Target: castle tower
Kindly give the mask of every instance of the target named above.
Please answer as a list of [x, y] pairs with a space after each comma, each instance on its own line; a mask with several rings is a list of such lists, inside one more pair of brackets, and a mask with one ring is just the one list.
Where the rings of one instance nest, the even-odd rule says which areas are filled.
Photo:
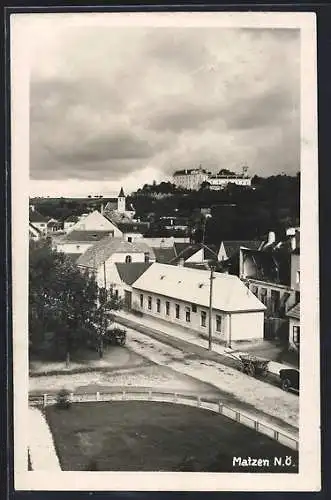
[[117, 199], [117, 211], [120, 213], [124, 213], [126, 209], [126, 198], [123, 189], [123, 187], [121, 187], [121, 189]]

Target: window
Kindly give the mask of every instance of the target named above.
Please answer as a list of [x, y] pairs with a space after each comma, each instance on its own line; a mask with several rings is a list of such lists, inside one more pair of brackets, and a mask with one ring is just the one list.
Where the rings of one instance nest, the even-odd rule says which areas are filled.
[[148, 264], [149, 260], [150, 257], [148, 252], [147, 251], [144, 255], [144, 260], [146, 264], [147, 262]]
[[80, 245], [76, 245], [76, 249], [79, 250], [80, 249]]
[[180, 307], [177, 303], [175, 306], [175, 315], [178, 320], [180, 317]]
[[202, 311], [201, 314], [201, 325], [202, 327], [206, 327], [206, 317], [207, 315], [205, 311]]
[[196, 313], [197, 312], [197, 308], [196, 304], [192, 304], [192, 312]]
[[151, 310], [152, 308], [152, 297], [150, 296], [148, 296], [148, 309]]
[[190, 322], [191, 318], [191, 311], [189, 307], [186, 307], [185, 311], [186, 321], [186, 322]]
[[166, 311], [166, 315], [169, 316], [170, 312], [170, 302], [168, 301], [166, 301], [165, 305]]
[[144, 297], [143, 294], [140, 294], [140, 307], [143, 308]]
[[216, 331], [218, 332], [222, 332], [222, 316], [220, 315], [216, 315]]
[[160, 299], [157, 299], [156, 302], [157, 308], [157, 312], [160, 313], [161, 303]]
[[132, 261], [132, 257], [129, 255], [128, 254], [125, 258], [125, 263], [131, 263]]
[[118, 289], [115, 289], [114, 294], [114, 295], [117, 300], [119, 293]]
[[256, 297], [258, 294], [258, 287], [254, 285], [251, 287], [252, 294], [253, 293]]
[[300, 343], [300, 326], [293, 326], [293, 342], [297, 345], [301, 344]]
[[132, 237], [129, 236], [127, 241], [130, 242], [132, 242]]
[[260, 291], [260, 298], [261, 302], [265, 305], [267, 304], [267, 289], [265, 288], [261, 288]]

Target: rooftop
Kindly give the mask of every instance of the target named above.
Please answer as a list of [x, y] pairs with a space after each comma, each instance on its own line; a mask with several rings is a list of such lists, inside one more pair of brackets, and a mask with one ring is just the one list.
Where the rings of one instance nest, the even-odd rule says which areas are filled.
[[115, 253], [124, 253], [128, 254], [137, 253], [149, 253], [152, 259], [154, 256], [153, 250], [146, 244], [142, 242], [129, 242], [121, 238], [105, 237], [87, 250], [78, 260], [77, 264], [83, 267], [88, 267], [94, 269], [96, 269], [107, 260]]
[[155, 256], [157, 262], [166, 264], [176, 258], [176, 254], [174, 248], [175, 247], [153, 247], [153, 249]]
[[[201, 270], [184, 267], [180, 267], [157, 263], [153, 263], [137, 281], [133, 283], [133, 287], [140, 290], [157, 294], [186, 302], [193, 303], [205, 307], [209, 307], [210, 272], [206, 270]], [[241, 281], [237, 276], [215, 272], [213, 286], [213, 307], [217, 310], [227, 312], [264, 311], [266, 308], [257, 298]]]
[[299, 302], [292, 308], [288, 311], [286, 315], [291, 318], [297, 319], [300, 320], [300, 302]]
[[204, 173], [205, 174], [210, 174], [206, 170], [197, 168], [193, 169], [186, 169], [178, 170], [174, 172], [173, 176], [186, 175], [191, 175]]
[[29, 221], [32, 223], [47, 223], [47, 222], [49, 219], [41, 214], [36, 210], [35, 209], [33, 210], [30, 209], [29, 214]]
[[250, 240], [252, 241], [242, 240], [224, 240], [223, 243], [227, 255], [229, 259], [230, 258], [236, 254], [239, 253], [240, 248], [242, 247], [257, 250], [260, 248], [263, 242], [262, 241], [258, 241]]
[[110, 230], [101, 230], [97, 231], [87, 230], [73, 230], [65, 236], [62, 240], [63, 243], [68, 242], [88, 242], [99, 241], [103, 238], [112, 234], [114, 232]]
[[148, 230], [149, 225], [148, 223], [140, 222], [117, 222], [116, 225], [121, 232], [124, 233], [140, 233], [142, 234]]
[[138, 262], [133, 263], [115, 263], [119, 275], [122, 281], [127, 284], [132, 285], [153, 263]]

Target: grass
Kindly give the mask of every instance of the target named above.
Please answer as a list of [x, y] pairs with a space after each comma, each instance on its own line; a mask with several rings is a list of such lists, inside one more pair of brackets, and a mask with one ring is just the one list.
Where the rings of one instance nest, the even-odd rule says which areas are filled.
[[53, 435], [62, 470], [67, 471], [97, 470], [102, 471], [120, 470], [131, 471], [185, 471], [226, 472], [297, 472], [296, 466], [286, 470], [268, 468], [251, 469], [233, 468], [232, 461], [234, 456], [263, 458], [284, 457], [290, 454], [294, 463], [299, 462], [297, 453], [254, 431], [215, 413], [196, 408], [166, 403], [156, 403], [135, 401], [125, 402], [114, 401], [110, 403], [106, 402], [74, 404], [69, 410], [60, 410], [54, 406], [46, 407], [46, 416]]

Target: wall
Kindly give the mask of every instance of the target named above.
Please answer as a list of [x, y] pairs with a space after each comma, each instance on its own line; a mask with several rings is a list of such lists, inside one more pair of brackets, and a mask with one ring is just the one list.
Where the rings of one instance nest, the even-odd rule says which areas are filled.
[[138, 241], [146, 243], [149, 247], [164, 248], [168, 248], [173, 247], [174, 243], [189, 243], [189, 237], [169, 237], [149, 238], [144, 237]]
[[292, 254], [291, 257], [291, 287], [296, 291], [300, 291], [300, 255], [298, 254]]
[[[209, 310], [205, 307], [197, 306], [197, 311], [193, 312], [191, 303], [178, 300], [147, 292], [140, 291], [133, 288], [132, 307], [137, 310], [142, 312], [147, 315], [167, 321], [167, 322], [189, 328], [191, 332], [203, 334], [207, 336], [209, 331]], [[231, 314], [231, 334], [233, 340], [247, 340], [250, 338], [263, 338], [263, 322], [264, 312], [259, 313], [241, 313], [237, 315], [236, 313]], [[218, 340], [226, 343], [229, 339], [229, 334], [230, 318], [229, 314], [217, 310], [213, 310], [212, 321], [212, 333], [214, 340]], [[222, 316], [222, 331], [218, 332], [216, 329], [216, 316]], [[206, 327], [201, 326], [201, 313], [203, 310], [206, 314]], [[165, 301], [170, 301], [170, 315], [166, 316], [165, 307]], [[180, 319], [177, 319], [175, 315], [175, 304], [180, 305]], [[186, 322], [185, 308], [190, 307], [190, 322]], [[152, 296], [152, 310], [150, 311], [147, 306], [148, 296]], [[160, 299], [161, 303], [160, 314], [156, 310], [156, 299]], [[144, 294], [144, 305], [142, 310], [140, 306], [140, 294]]]
[[100, 213], [97, 211], [91, 213], [75, 224], [70, 230], [83, 230], [100, 231], [105, 230], [114, 231], [114, 237], [122, 237], [122, 232], [113, 224]]
[[294, 343], [293, 338], [293, 327], [298, 326], [300, 326], [300, 321], [294, 318], [290, 318], [289, 321], [289, 350], [299, 351], [298, 350], [298, 348], [296, 344]]
[[115, 253], [103, 264], [99, 267], [97, 275], [97, 282], [100, 287], [104, 287], [105, 283], [105, 274], [106, 276], [106, 287], [108, 288], [111, 283], [113, 283], [116, 277], [116, 283], [120, 284], [122, 280], [120, 280], [116, 269], [114, 265], [116, 263], [125, 263], [125, 259], [127, 255], [130, 255], [132, 259], [132, 262], [144, 262], [145, 257], [144, 252], [136, 253]]
[[56, 242], [55, 247], [58, 252], [69, 253], [73, 253], [82, 254], [89, 248], [96, 243], [94, 242], [73, 242], [69, 243], [67, 242], [65, 243], [57, 243]]
[[232, 341], [240, 340], [263, 339], [264, 335], [264, 312], [249, 312], [247, 313], [241, 313], [231, 314], [231, 337]]
[[64, 222], [64, 231], [66, 231], [66, 232], [72, 228], [72, 227], [76, 225], [76, 223], [74, 222]]
[[43, 222], [39, 223], [40, 222], [33, 222], [33, 225], [44, 234], [47, 234], [47, 223]]
[[[136, 240], [142, 241], [143, 235], [141, 233], [137, 233], [134, 232], [130, 233], [123, 233], [123, 238], [127, 241], [133, 241], [131, 242], [138, 241]], [[131, 240], [128, 239], [131, 238]]]
[[[266, 282], [253, 279], [247, 279], [247, 283], [250, 289], [261, 301], [267, 308], [267, 316], [272, 315], [270, 316], [282, 317], [288, 310], [294, 306], [296, 301], [295, 296], [295, 291], [289, 287], [283, 285], [279, 285], [274, 283]], [[279, 300], [281, 306], [278, 311], [274, 314], [272, 308], [272, 298], [273, 292], [279, 292]], [[285, 302], [285, 294], [289, 296]], [[263, 294], [264, 289], [266, 291], [266, 295]]]

